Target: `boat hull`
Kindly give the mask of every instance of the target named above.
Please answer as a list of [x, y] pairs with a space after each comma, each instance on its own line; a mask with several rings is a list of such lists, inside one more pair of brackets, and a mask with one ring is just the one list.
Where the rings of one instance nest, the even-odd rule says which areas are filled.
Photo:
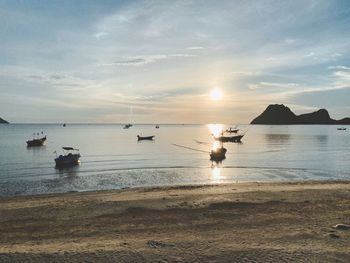
[[227, 149], [225, 148], [218, 148], [220, 149], [212, 150], [210, 153], [210, 160], [212, 161], [219, 162], [223, 161], [226, 157], [225, 155], [227, 151]]
[[145, 140], [153, 140], [155, 136], [147, 136], [143, 137], [141, 136], [137, 136], [138, 140], [138, 141]]
[[37, 147], [42, 146], [44, 145], [46, 140], [46, 136], [44, 137], [39, 139], [29, 140], [25, 143], [27, 143], [27, 147]]
[[215, 140], [222, 142], [241, 142], [241, 138], [242, 139], [244, 135], [238, 135], [236, 136], [225, 136], [215, 137]]
[[68, 167], [73, 166], [79, 164], [80, 160], [80, 154], [69, 154], [67, 155], [61, 155], [55, 159], [56, 167]]

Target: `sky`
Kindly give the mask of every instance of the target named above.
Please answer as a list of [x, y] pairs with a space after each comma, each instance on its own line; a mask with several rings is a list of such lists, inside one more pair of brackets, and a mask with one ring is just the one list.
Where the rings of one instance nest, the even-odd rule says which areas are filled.
[[[0, 0], [0, 116], [11, 122], [24, 123], [220, 123], [247, 124], [271, 103], [285, 104], [298, 114], [326, 108], [334, 118], [350, 117], [350, 2], [333, 0], [253, 1], [224, 0], [178, 1], [88, 1]], [[222, 99], [213, 100], [210, 95], [213, 89], [222, 91]]]

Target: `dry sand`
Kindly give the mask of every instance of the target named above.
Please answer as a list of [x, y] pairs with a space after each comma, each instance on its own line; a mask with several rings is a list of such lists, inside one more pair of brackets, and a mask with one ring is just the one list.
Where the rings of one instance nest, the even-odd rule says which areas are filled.
[[350, 224], [350, 182], [309, 182], [307, 183], [256, 183], [204, 186], [190, 186], [134, 189], [130, 190], [78, 193], [8, 198], [0, 198], [0, 262], [350, 262], [350, 229], [336, 229], [332, 227], [337, 224]]

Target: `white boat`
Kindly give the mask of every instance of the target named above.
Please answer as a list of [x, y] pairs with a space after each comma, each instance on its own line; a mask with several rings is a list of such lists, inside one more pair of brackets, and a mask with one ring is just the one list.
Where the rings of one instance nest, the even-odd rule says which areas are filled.
[[238, 133], [239, 129], [238, 128], [234, 128], [230, 127], [230, 128], [225, 131], [225, 132], [230, 133]]
[[60, 155], [56, 158], [55, 159], [56, 167], [62, 168], [60, 167], [66, 167], [73, 166], [79, 164], [81, 155], [80, 156], [79, 150], [72, 147], [62, 147], [62, 148], [64, 151], [64, 155]]

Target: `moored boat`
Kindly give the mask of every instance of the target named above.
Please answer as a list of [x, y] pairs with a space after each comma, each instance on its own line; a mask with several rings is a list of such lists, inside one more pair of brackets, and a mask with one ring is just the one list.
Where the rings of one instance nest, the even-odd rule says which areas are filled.
[[337, 128], [337, 130], [341, 130], [342, 131], [348, 129], [344, 127], [340, 127], [342, 128]]
[[223, 147], [219, 148], [218, 148], [214, 150], [211, 150], [210, 155], [210, 160], [212, 161], [219, 162], [223, 161], [226, 157], [225, 155], [227, 151], [227, 149]]
[[46, 140], [47, 140], [47, 138], [45, 135], [44, 137], [36, 139], [30, 140], [27, 141], [26, 144], [27, 142], [27, 147], [37, 147], [42, 146], [44, 145]]
[[[56, 167], [60, 168], [63, 167], [68, 167], [73, 166], [79, 164], [81, 155], [80, 156], [79, 150], [72, 147], [62, 147], [62, 148], [65, 152], [65, 154], [64, 155], [60, 155], [56, 158], [55, 159]], [[72, 153], [72, 151], [74, 152], [76, 153]]]

